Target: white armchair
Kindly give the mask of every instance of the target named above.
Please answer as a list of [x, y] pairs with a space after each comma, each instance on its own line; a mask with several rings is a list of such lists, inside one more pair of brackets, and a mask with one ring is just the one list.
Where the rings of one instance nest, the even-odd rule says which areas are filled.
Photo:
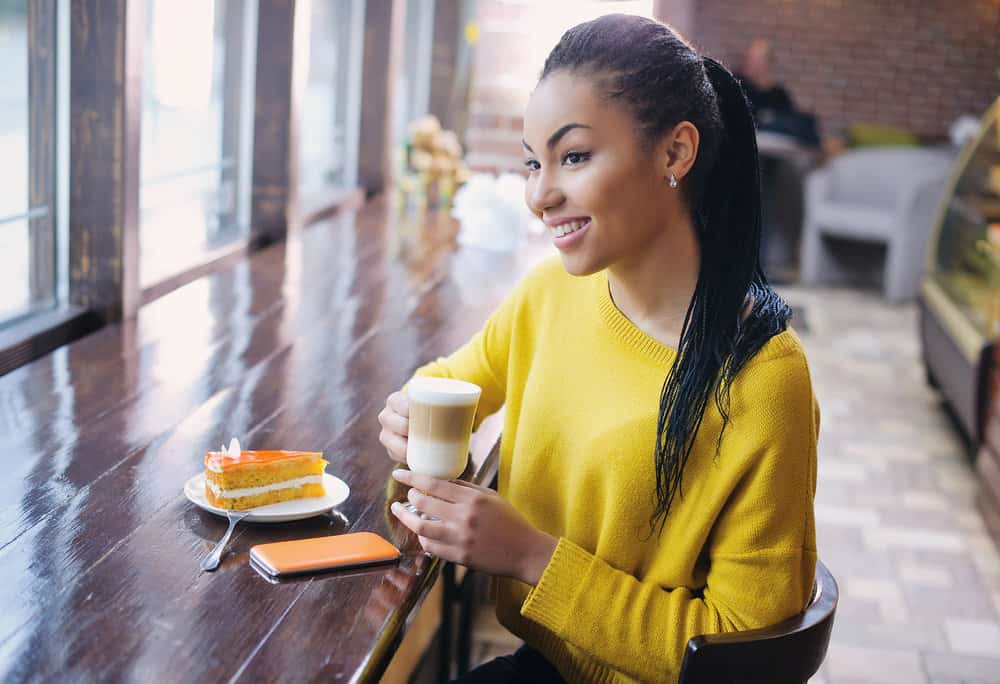
[[873, 147], [847, 151], [811, 173], [806, 180], [804, 219], [800, 261], [801, 280], [806, 285], [842, 281], [849, 273], [850, 265], [840, 260], [827, 242], [827, 237], [886, 244], [883, 290], [884, 296], [894, 302], [910, 299], [917, 294], [927, 258], [927, 252], [938, 208], [957, 151], [951, 147], [933, 148]]

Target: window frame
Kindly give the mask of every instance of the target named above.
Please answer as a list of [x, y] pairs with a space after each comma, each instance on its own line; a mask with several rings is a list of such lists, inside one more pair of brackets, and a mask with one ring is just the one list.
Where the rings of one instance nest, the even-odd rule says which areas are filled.
[[[27, 0], [38, 29], [30, 44], [40, 48], [42, 40], [57, 39], [57, 48], [45, 51], [46, 78], [32, 86], [32, 118], [50, 122], [45, 138], [30, 144], [45, 174], [32, 174], [32, 197], [47, 191], [51, 199], [45, 214], [31, 215], [40, 235], [31, 249], [32, 287], [51, 294], [55, 304], [0, 326], [0, 376], [108, 324], [135, 317], [141, 305], [264, 246], [285, 238], [286, 233], [334, 210], [356, 208], [369, 196], [385, 189], [389, 166], [391, 94], [389, 86], [402, 53], [403, 27], [398, 4], [354, 0], [351, 34], [361, 43], [352, 50], [360, 65], [348, 77], [353, 103], [347, 103], [348, 130], [356, 139], [348, 148], [347, 168], [355, 188], [331, 193], [315, 206], [302, 206], [295, 192], [295, 101], [292, 87], [296, 5], [308, 8], [308, 1], [258, 0], [256, 32], [240, 49], [254, 51], [254, 69], [242, 75], [254, 83], [252, 95], [239, 97], [241, 112], [253, 117], [255, 135], [237, 151], [253, 162], [240, 181], [250, 194], [248, 239], [221, 247], [183, 273], [143, 289], [139, 279], [139, 244], [140, 152], [146, 0]], [[262, 122], [271, 124], [266, 135], [258, 135]], [[54, 17], [43, 30], [41, 22], [46, 15]]]

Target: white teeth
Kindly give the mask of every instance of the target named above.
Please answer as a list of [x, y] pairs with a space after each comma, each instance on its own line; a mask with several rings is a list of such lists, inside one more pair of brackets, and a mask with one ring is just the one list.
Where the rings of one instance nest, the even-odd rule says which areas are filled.
[[583, 221], [574, 221], [562, 224], [553, 228], [553, 231], [558, 238], [568, 234], [576, 231], [583, 227], [588, 222], [585, 220]]

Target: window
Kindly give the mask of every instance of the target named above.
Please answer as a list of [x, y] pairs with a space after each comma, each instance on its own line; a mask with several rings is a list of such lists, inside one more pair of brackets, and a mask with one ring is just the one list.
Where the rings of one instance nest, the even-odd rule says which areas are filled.
[[31, 3], [25, 0], [0, 0], [0, 58], [5, 74], [0, 92], [0, 251], [0, 325], [8, 324], [42, 310], [54, 308], [57, 299], [56, 202], [56, 32], [56, 0]]
[[434, 20], [434, 0], [407, 0], [405, 7], [405, 17], [406, 27], [404, 45], [404, 60], [399, 72], [397, 91], [401, 104], [395, 108], [394, 127], [396, 142], [403, 141], [408, 123], [427, 114], [429, 110], [431, 70]]
[[213, 254], [246, 236], [249, 228], [253, 122], [253, 81], [256, 46], [257, 3], [244, 0], [147, 0], [147, 29], [145, 53], [141, 142], [140, 230], [140, 282], [146, 288], [209, 260]]
[[360, 79], [364, 29], [364, 0], [312, 0], [311, 9], [306, 89], [299, 115], [301, 120], [298, 150], [298, 192], [308, 203], [310, 198], [331, 188], [353, 188], [357, 182], [357, 151], [360, 108]]

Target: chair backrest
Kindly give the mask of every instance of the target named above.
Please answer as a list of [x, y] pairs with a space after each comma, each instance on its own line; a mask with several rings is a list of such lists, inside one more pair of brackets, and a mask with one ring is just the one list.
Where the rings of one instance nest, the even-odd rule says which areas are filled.
[[696, 636], [689, 640], [678, 684], [803, 684], [816, 672], [823, 661], [828, 646], [839, 594], [836, 582], [826, 567], [817, 560], [813, 596], [810, 604], [802, 613], [770, 627], [742, 632]]
[[909, 147], [885, 146], [849, 150], [833, 158], [828, 165], [830, 181], [827, 199], [835, 202], [875, 208], [895, 208], [901, 194], [912, 185], [931, 174], [946, 178], [955, 157], [955, 151], [949, 147]]

